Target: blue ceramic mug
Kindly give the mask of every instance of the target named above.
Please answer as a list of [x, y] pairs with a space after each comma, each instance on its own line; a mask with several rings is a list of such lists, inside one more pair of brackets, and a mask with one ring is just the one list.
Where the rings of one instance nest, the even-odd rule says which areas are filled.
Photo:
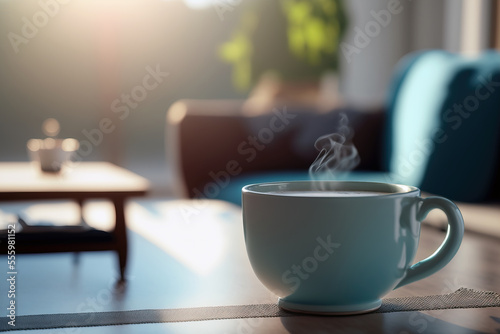
[[[305, 181], [265, 183], [245, 186], [242, 191], [244, 233], [247, 252], [254, 272], [262, 283], [279, 297], [279, 306], [288, 310], [309, 313], [338, 314], [352, 314], [373, 311], [380, 307], [382, 297], [394, 289], [424, 278], [443, 268], [455, 255], [461, 244], [464, 228], [463, 219], [457, 206], [447, 199], [439, 197], [420, 198], [420, 189], [409, 186], [369, 182]], [[446, 214], [448, 221], [448, 232], [442, 245], [435, 253], [426, 259], [412, 265], [418, 246], [421, 222], [432, 209], [440, 209]]]

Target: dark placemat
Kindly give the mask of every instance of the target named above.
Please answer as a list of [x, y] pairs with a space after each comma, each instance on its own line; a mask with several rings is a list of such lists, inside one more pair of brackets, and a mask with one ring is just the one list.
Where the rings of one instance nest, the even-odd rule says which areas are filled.
[[[182, 322], [250, 318], [305, 316], [302, 314], [289, 312], [281, 309], [275, 304], [258, 304], [254, 305], [243, 305], [174, 309], [159, 309], [82, 313], [33, 315], [17, 316], [14, 328], [8, 324], [9, 318], [3, 317], [0, 326], [0, 331], [17, 330], [29, 330], [63, 328], [137, 324]], [[391, 298], [384, 299], [381, 307], [373, 313], [403, 312], [446, 309], [469, 308], [500, 307], [500, 295], [494, 292], [483, 291], [462, 288], [450, 294], [415, 297]]]

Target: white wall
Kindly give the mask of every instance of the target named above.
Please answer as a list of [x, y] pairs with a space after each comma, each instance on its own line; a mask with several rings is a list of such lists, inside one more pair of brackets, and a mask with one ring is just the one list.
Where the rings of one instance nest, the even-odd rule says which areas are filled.
[[[351, 18], [349, 28], [344, 40], [345, 45], [356, 47], [341, 57], [342, 72], [340, 78], [340, 90], [348, 104], [364, 107], [378, 107], [385, 103], [387, 89], [395, 66], [402, 56], [416, 49], [443, 48], [443, 32], [444, 0], [421, 0], [415, 1], [403, 0], [399, 1], [395, 0], [350, 0], [345, 2]], [[391, 13], [390, 17], [382, 15], [381, 20], [381, 13]], [[363, 32], [368, 36], [368, 42], [363, 38]], [[377, 34], [377, 24], [380, 29]]]

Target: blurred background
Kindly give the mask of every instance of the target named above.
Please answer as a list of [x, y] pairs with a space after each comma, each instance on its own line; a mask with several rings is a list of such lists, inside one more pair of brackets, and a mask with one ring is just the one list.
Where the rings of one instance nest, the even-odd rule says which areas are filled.
[[[287, 63], [279, 33], [283, 28], [283, 17], [274, 12], [280, 10], [278, 1], [246, 0], [100, 0], [0, 0], [0, 132], [0, 161], [27, 161], [26, 142], [31, 138], [43, 138], [41, 123], [49, 117], [57, 118], [61, 125], [60, 136], [88, 140], [85, 134], [99, 128], [99, 122], [105, 117], [111, 118], [116, 129], [100, 138], [94, 137], [97, 143], [83, 159], [110, 161], [139, 173], [153, 181], [155, 193], [169, 193], [169, 181], [166, 177], [169, 166], [165, 153], [165, 115], [170, 106], [179, 99], [243, 99], [248, 97], [258, 80], [258, 64], [249, 70], [245, 61], [245, 31], [265, 27], [270, 38], [258, 46], [267, 56], [276, 54], [275, 63]], [[330, 2], [337, 6], [333, 11], [341, 25], [333, 25], [325, 37], [342, 38], [332, 43], [332, 63], [316, 68], [308, 75], [307, 69], [296, 72], [308, 79], [329, 78], [333, 96], [339, 95], [343, 105], [370, 110], [383, 107], [393, 69], [402, 56], [415, 50], [436, 49], [472, 54], [496, 45], [496, 1], [452, 0], [371, 0], [351, 0], [342, 2]], [[368, 38], [365, 24], [380, 18], [383, 33], [377, 33], [376, 26]], [[283, 8], [290, 21], [303, 14], [300, 8]], [[385, 18], [376, 14], [394, 8], [389, 24], [384, 26]], [[323, 61], [306, 54], [312, 64]], [[321, 47], [321, 42], [313, 32], [311, 38]], [[127, 102], [127, 97], [135, 96], [135, 100]], [[284, 48], [287, 54], [295, 51]]]

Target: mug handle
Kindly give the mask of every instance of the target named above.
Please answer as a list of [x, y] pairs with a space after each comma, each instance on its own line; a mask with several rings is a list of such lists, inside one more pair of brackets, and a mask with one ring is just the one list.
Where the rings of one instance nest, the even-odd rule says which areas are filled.
[[446, 214], [448, 222], [448, 229], [445, 239], [437, 251], [427, 258], [413, 265], [407, 269], [405, 276], [394, 289], [398, 288], [416, 281], [420, 280], [433, 274], [441, 269], [448, 264], [457, 252], [461, 244], [464, 232], [464, 223], [461, 213], [456, 205], [451, 201], [441, 197], [429, 197], [422, 200], [422, 204], [417, 213], [417, 220], [421, 222], [424, 220], [429, 212], [434, 209], [440, 209]]

